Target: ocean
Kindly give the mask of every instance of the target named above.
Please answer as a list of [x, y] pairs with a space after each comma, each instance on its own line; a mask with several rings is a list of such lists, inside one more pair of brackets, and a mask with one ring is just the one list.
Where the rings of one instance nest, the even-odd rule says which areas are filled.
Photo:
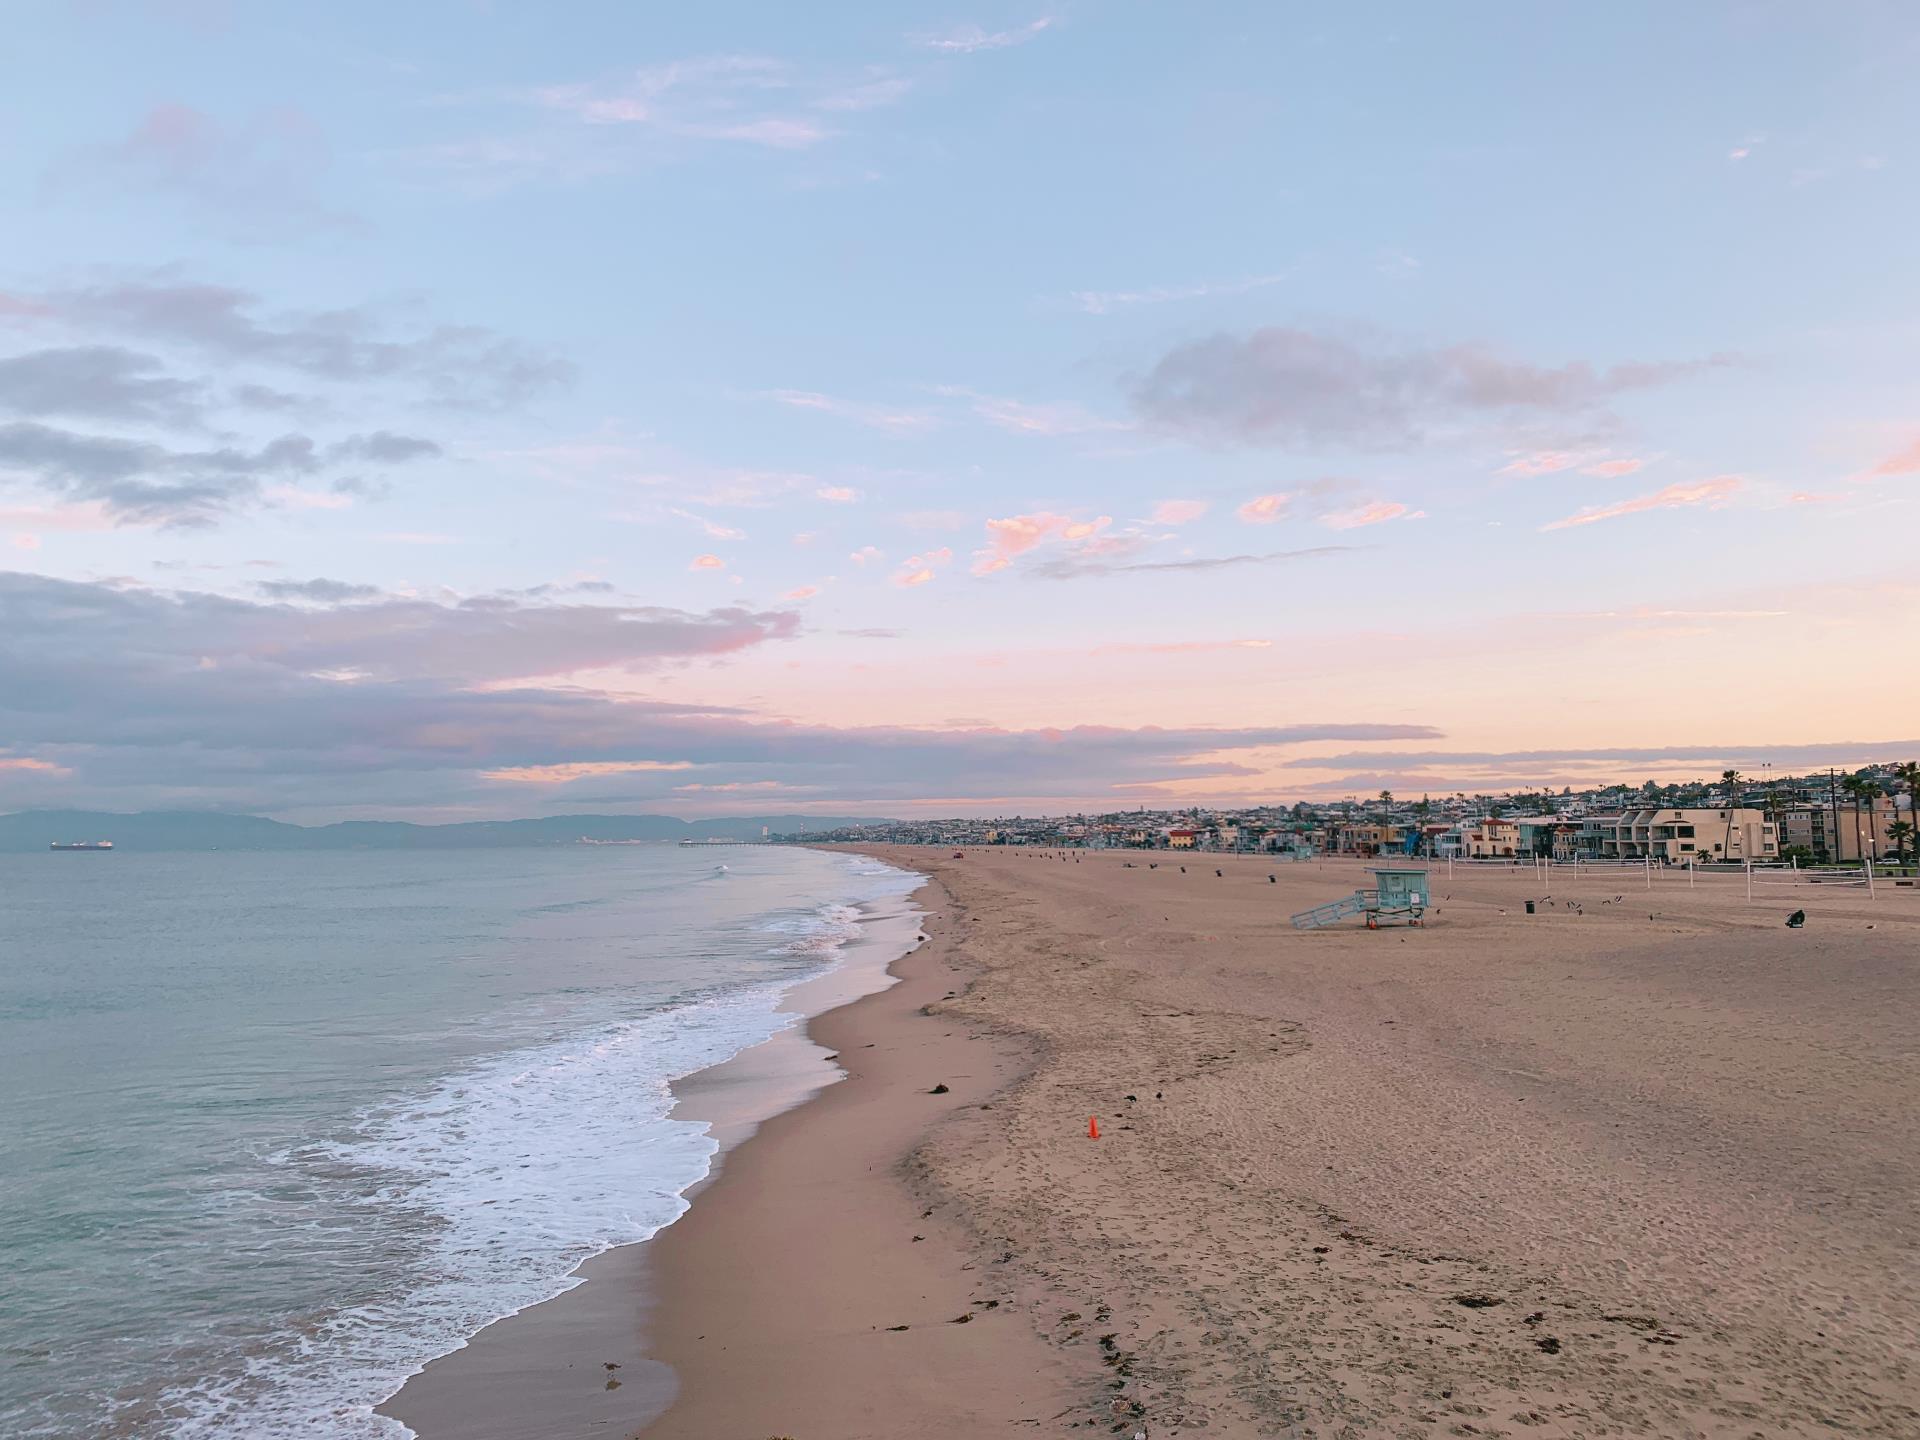
[[562, 1292], [582, 1258], [648, 1236], [678, 1216], [717, 1149], [704, 1124], [668, 1118], [670, 1080], [717, 1063], [797, 1022], [777, 1006], [786, 989], [835, 966], [864, 906], [899, 906], [918, 878], [865, 859], [782, 847], [605, 846], [466, 852], [0, 854], [0, 1435], [25, 1437], [403, 1437], [410, 1432], [372, 1409], [416, 1369], [495, 1319]]

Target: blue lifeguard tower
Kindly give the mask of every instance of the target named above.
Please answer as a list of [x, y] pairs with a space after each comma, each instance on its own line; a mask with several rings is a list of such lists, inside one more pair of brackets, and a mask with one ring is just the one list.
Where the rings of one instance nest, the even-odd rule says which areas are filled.
[[1367, 928], [1376, 929], [1385, 924], [1402, 923], [1417, 926], [1422, 925], [1424, 911], [1430, 902], [1429, 872], [1425, 867], [1368, 866], [1368, 872], [1375, 877], [1375, 886], [1354, 891], [1348, 896], [1291, 916], [1295, 929], [1321, 928], [1353, 915], [1364, 915]]

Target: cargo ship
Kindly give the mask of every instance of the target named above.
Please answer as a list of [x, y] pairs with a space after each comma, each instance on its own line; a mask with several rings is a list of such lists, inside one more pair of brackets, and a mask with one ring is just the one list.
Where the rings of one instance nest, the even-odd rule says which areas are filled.
[[51, 842], [50, 847], [51, 851], [111, 851], [114, 847], [111, 840], [82, 842]]

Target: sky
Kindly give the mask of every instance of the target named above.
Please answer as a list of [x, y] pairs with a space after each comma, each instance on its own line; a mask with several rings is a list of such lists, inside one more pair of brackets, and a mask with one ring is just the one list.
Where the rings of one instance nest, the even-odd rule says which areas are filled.
[[1920, 757], [1920, 13], [1906, 3], [1179, 5], [1108, 1], [721, 5], [15, 0], [0, 93], [0, 808], [216, 808], [311, 821], [569, 813], [1023, 814], [1534, 788]]

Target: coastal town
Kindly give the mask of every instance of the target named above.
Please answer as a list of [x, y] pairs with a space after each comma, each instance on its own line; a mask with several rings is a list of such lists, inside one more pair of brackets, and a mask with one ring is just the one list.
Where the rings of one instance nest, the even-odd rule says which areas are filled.
[[1165, 809], [1053, 816], [892, 820], [773, 838], [810, 842], [1171, 850], [1274, 854], [1286, 858], [1395, 855], [1468, 860], [1649, 860], [1664, 864], [1906, 865], [1916, 858], [1915, 796], [1920, 790], [1920, 762], [1791, 776], [1750, 776], [1731, 769], [1710, 780], [1487, 795], [1397, 796], [1392, 793], [1289, 805]]

